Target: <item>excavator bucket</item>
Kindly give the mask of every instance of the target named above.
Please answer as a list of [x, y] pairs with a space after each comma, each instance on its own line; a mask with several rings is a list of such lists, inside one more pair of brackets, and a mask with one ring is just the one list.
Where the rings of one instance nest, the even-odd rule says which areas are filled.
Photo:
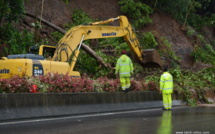
[[144, 49], [143, 52], [143, 62], [141, 64], [143, 68], [154, 69], [162, 69], [162, 63], [161, 58], [157, 50], [155, 49]]

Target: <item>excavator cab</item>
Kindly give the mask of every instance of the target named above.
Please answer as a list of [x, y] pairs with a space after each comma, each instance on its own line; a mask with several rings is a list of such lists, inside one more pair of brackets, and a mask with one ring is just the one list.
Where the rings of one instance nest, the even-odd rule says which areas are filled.
[[50, 58], [53, 57], [54, 53], [56, 49], [56, 47], [54, 46], [45, 45], [41, 45], [39, 49], [39, 55], [43, 55], [45, 59], [46, 58]]
[[56, 47], [54, 46], [47, 45], [43, 45], [39, 46], [35, 45], [36, 46], [31, 46], [29, 49], [29, 53], [32, 54], [38, 54], [44, 57], [45, 58], [49, 57], [53, 57], [54, 53], [56, 49]]

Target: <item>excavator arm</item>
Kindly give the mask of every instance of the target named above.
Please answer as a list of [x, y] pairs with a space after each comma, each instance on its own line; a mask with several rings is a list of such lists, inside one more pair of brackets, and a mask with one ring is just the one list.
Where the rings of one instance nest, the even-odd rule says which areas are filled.
[[[92, 23], [85, 25], [81, 25], [71, 28], [58, 43], [56, 50], [52, 59], [54, 61], [60, 61], [65, 62], [69, 61], [69, 60], [72, 54], [72, 60], [70, 68], [70, 71], [73, 71], [76, 61], [80, 51], [81, 45], [84, 40], [91, 39], [106, 38], [119, 37], [123, 37], [127, 43], [133, 53], [139, 62], [143, 67], [151, 67], [147, 65], [147, 63], [151, 63], [153, 64], [153, 68], [161, 67], [160, 57], [156, 50], [152, 49], [142, 50], [140, 46], [139, 42], [134, 32], [133, 32], [131, 24], [128, 21], [127, 17], [123, 16], [120, 16], [116, 18], [112, 18], [105, 21], [101, 21]], [[119, 26], [116, 26], [102, 25], [115, 21], [118, 20], [119, 22]]]

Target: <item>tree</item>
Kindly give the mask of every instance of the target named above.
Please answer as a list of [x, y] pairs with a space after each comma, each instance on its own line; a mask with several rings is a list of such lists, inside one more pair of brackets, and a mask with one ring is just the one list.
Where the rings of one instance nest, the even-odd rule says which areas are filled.
[[118, 3], [121, 5], [121, 10], [122, 12], [127, 14], [127, 15], [133, 19], [134, 19], [133, 26], [139, 28], [143, 26], [148, 23], [151, 23], [152, 21], [149, 16], [149, 15], [153, 13], [153, 10], [150, 8], [151, 7], [141, 2], [136, 2], [133, 0], [122, 0]]
[[5, 23], [5, 21], [9, 21], [11, 23], [12, 21], [16, 21], [16, 22], [20, 20], [20, 18], [22, 18], [25, 12], [24, 5], [24, 4], [23, 0], [0, 0], [0, 18], [1, 24]]
[[[26, 32], [20, 32], [15, 28], [13, 24], [19, 22], [20, 19], [24, 17], [25, 10], [24, 7], [24, 1], [22, 0], [0, 0], [0, 50], [2, 55], [0, 55], [1, 56], [6, 56], [11, 53], [16, 53], [17, 51], [24, 50], [22, 49], [26, 46], [21, 43], [23, 43], [22, 40], [26, 34]], [[23, 45], [20, 45], [21, 44]]]

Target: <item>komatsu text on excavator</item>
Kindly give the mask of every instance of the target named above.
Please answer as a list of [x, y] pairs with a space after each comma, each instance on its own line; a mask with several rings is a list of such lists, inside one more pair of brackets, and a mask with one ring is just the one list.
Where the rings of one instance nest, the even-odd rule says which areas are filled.
[[[82, 25], [76, 26], [70, 29], [63, 37], [58, 43], [57, 47], [41, 45], [39, 49], [39, 55], [32, 54], [28, 54], [10, 55], [7, 57], [2, 57], [0, 61], [0, 78], [9, 78], [15, 75], [19, 75], [23, 77], [27, 77], [47, 74], [48, 72], [57, 73], [68, 74], [73, 77], [81, 76], [79, 72], [73, 70], [80, 52], [80, 49], [83, 41], [89, 39], [107, 38], [118, 37], [123, 37], [124, 39], [139, 62], [144, 68], [157, 68], [161, 67], [161, 61], [160, 56], [155, 49], [150, 49], [142, 50], [139, 44], [139, 42], [126, 16], [119, 16], [116, 18], [112, 18], [105, 21], [94, 22], [86, 25]], [[113, 26], [103, 25], [117, 20], [119, 21], [119, 26]], [[51, 56], [50, 60], [45, 60], [43, 56], [45, 51], [51, 52], [49, 56]], [[71, 64], [67, 63], [72, 56]]]

